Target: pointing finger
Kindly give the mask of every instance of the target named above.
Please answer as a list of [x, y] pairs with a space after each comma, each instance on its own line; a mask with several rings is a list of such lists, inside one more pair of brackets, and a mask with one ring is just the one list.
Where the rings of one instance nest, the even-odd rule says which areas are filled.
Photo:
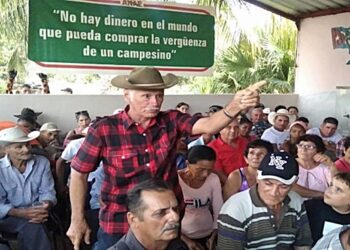
[[252, 91], [256, 91], [262, 88], [266, 83], [266, 81], [264, 80], [262, 81], [260, 81], [253, 84], [248, 87], [248, 89]]

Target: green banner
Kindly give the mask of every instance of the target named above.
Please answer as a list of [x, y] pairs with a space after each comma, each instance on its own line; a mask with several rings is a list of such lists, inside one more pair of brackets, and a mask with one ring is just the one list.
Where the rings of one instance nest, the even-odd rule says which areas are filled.
[[46, 0], [29, 0], [29, 35], [28, 58], [42, 66], [55, 67], [101, 69], [126, 69], [122, 66], [155, 66], [167, 68], [168, 71], [179, 69], [181, 70], [197, 72], [206, 70], [214, 64], [214, 17], [204, 10], [196, 6], [183, 5], [175, 7], [158, 3], [153, 5], [146, 2], [143, 7], [134, 7], [112, 4], [107, 0], [66, 1]]

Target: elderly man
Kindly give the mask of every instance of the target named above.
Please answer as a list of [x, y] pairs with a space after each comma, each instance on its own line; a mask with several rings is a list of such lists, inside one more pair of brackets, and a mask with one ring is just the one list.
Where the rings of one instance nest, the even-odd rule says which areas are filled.
[[38, 140], [39, 144], [34, 146], [31, 153], [35, 154], [42, 155], [46, 157], [50, 160], [55, 160], [57, 157], [57, 153], [59, 152], [56, 148], [52, 147], [53, 144], [57, 144], [57, 138], [59, 134], [59, 130], [57, 125], [52, 122], [48, 122], [48, 123], [43, 124], [40, 129], [40, 134], [38, 138]]
[[260, 104], [251, 109], [249, 115], [251, 122], [252, 120], [253, 125], [251, 133], [257, 137], [257, 138], [261, 138], [262, 135], [264, 131], [270, 127], [271, 127], [267, 120], [264, 119], [264, 106], [261, 104]]
[[4, 148], [6, 155], [0, 161], [0, 233], [18, 233], [17, 238], [19, 242], [19, 249], [47, 250], [52, 248], [43, 223], [47, 221], [49, 210], [56, 202], [53, 178], [48, 160], [42, 156], [31, 155], [30, 146], [30, 142], [39, 136], [39, 132], [33, 132], [27, 135], [18, 127], [13, 127], [0, 131], [0, 143]]
[[29, 108], [24, 108], [20, 111], [22, 112], [18, 115], [14, 115], [17, 119], [18, 117], [17, 124], [17, 125], [21, 126], [29, 130], [30, 131], [34, 131], [40, 128], [40, 126], [37, 121], [38, 116], [42, 114], [42, 112], [36, 112], [33, 110]]
[[[186, 245], [177, 238], [179, 233], [179, 206], [174, 193], [164, 181], [155, 179], [149, 179], [139, 184], [127, 194], [127, 218], [130, 228], [126, 235], [108, 250], [132, 250], [155, 249], [161, 250], [164, 249], [187, 249]], [[171, 247], [169, 245], [172, 240]]]
[[273, 126], [265, 130], [261, 137], [261, 139], [268, 141], [273, 144], [275, 151], [279, 150], [281, 145], [288, 139], [289, 135], [289, 133], [287, 129], [289, 124], [295, 121], [295, 115], [290, 115], [286, 109], [280, 109], [276, 112], [270, 112], [268, 116], [268, 121]]
[[106, 249], [118, 241], [128, 230], [125, 201], [126, 192], [142, 181], [156, 176], [172, 184], [177, 198], [182, 201], [181, 189], [178, 182], [177, 171], [175, 166], [176, 144], [179, 138], [192, 134], [200, 134], [207, 133], [214, 134], [229, 124], [235, 117], [240, 112], [256, 105], [259, 99], [257, 90], [263, 83], [261, 82], [237, 93], [225, 109], [205, 118], [193, 117], [175, 110], [164, 112], [160, 111], [164, 98], [164, 89], [174, 85], [179, 81], [173, 73], [162, 77], [158, 70], [151, 68], [134, 68], [129, 76], [118, 76], [111, 81], [113, 85], [124, 89], [124, 98], [128, 105], [124, 111], [112, 116], [101, 119], [90, 127], [87, 136], [78, 153], [71, 164], [72, 168], [70, 191], [72, 210], [71, 224], [67, 233], [76, 249], [78, 249], [82, 238], [89, 243], [89, 229], [83, 215], [86, 190], [86, 179], [89, 172], [95, 170], [101, 160], [103, 161], [105, 176], [101, 192], [101, 199], [103, 203], [100, 212], [100, 229], [98, 233], [98, 241], [95, 249]]
[[296, 193], [291, 191], [292, 185], [297, 179], [299, 171], [298, 163], [292, 156], [284, 152], [277, 152], [266, 155], [260, 164], [257, 179], [257, 185], [247, 190], [232, 196], [225, 202], [220, 212], [218, 220], [218, 249], [237, 249], [309, 249], [312, 244], [311, 234], [307, 216], [303, 203], [303, 199]]
[[57, 139], [59, 132], [60, 131], [57, 125], [52, 122], [48, 122], [48, 123], [43, 124], [40, 129], [40, 135], [38, 138], [38, 140], [43, 148], [45, 148], [51, 144], [49, 143], [51, 143]]

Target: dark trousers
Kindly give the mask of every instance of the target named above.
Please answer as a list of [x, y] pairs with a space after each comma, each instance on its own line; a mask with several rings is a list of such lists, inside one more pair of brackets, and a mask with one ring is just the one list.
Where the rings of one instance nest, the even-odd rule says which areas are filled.
[[5, 233], [17, 233], [17, 239], [19, 246], [19, 250], [51, 250], [52, 248], [47, 233], [45, 226], [42, 224], [29, 223], [27, 219], [8, 216], [0, 221], [0, 232]]
[[98, 240], [95, 244], [93, 250], [105, 250], [107, 249], [116, 243], [122, 238], [123, 234], [115, 234], [111, 235], [104, 232], [100, 227], [97, 234], [97, 240]]

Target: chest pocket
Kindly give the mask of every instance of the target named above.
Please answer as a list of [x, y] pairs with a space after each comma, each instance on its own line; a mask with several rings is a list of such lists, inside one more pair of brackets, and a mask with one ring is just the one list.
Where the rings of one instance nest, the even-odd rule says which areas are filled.
[[13, 195], [16, 191], [17, 185], [15, 182], [8, 182], [4, 184], [3, 187], [7, 194], [9, 196]]
[[18, 197], [22, 197], [17, 195], [18, 194], [17, 189], [17, 184], [14, 182], [7, 182], [2, 185], [2, 186], [6, 194], [7, 200], [10, 201], [11, 204], [15, 206], [20, 202], [20, 198]]
[[120, 176], [129, 177], [133, 176], [136, 170], [141, 163], [140, 161], [140, 157], [137, 151], [129, 151], [129, 152], [122, 154], [120, 152], [116, 152], [109, 154], [108, 160], [110, 164], [109, 163], [110, 167], [109, 170], [111, 171], [115, 171], [114, 176]]

